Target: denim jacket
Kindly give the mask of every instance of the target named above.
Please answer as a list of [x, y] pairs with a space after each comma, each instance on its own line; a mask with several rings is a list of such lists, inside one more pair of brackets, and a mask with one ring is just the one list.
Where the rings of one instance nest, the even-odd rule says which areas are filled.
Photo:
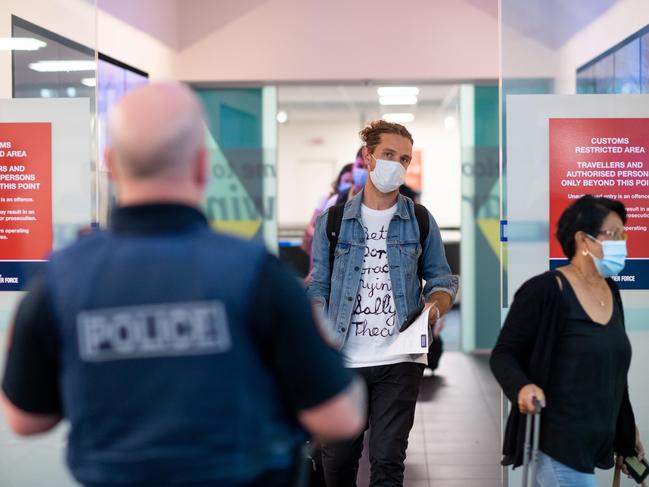
[[[399, 194], [396, 211], [388, 227], [387, 256], [394, 300], [396, 305], [397, 323], [402, 324], [410, 314], [420, 306], [435, 291], [446, 291], [454, 302], [458, 287], [458, 277], [451, 274], [445, 255], [439, 229], [432, 215], [428, 212], [429, 232], [422, 251], [419, 239], [419, 228], [412, 200]], [[354, 301], [359, 291], [365, 246], [365, 234], [362, 226], [361, 207], [364, 190], [345, 204], [332, 272], [329, 263], [329, 241], [326, 231], [328, 211], [322, 213], [316, 222], [312, 252], [313, 259], [312, 280], [307, 289], [310, 298], [325, 311], [328, 318], [325, 322], [327, 336], [341, 348], [345, 342], [350, 325]], [[418, 276], [418, 259], [423, 250], [422, 268], [425, 284], [423, 291]]]

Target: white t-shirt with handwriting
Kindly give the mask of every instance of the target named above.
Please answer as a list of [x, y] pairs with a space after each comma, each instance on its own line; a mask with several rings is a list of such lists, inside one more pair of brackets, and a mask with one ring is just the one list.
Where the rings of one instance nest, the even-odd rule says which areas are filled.
[[365, 236], [365, 247], [359, 291], [354, 301], [350, 326], [345, 344], [342, 350], [345, 366], [355, 368], [409, 362], [426, 363], [426, 355], [414, 358], [410, 355], [387, 355], [387, 349], [397, 337], [400, 325], [397, 321], [396, 306], [394, 302], [387, 255], [387, 235], [390, 222], [396, 211], [396, 205], [386, 210], [373, 210], [362, 204], [361, 213]]

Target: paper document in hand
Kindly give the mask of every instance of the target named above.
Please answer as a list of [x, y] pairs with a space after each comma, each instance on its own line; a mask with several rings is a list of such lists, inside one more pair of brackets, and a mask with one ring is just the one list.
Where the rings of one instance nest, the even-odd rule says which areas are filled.
[[430, 306], [427, 306], [413, 323], [405, 330], [399, 333], [395, 341], [390, 346], [387, 351], [387, 355], [420, 354], [427, 353], [430, 339], [428, 320], [430, 310]]

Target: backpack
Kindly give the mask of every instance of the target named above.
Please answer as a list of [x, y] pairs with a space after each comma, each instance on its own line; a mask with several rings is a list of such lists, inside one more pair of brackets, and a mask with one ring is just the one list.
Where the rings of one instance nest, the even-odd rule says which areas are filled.
[[[333, 266], [335, 257], [335, 251], [337, 244], [344, 211], [345, 202], [335, 205], [330, 208], [327, 217], [327, 225], [326, 229], [329, 242], [329, 254], [330, 276], [333, 270]], [[419, 229], [420, 235], [419, 239], [422, 251], [418, 261], [418, 276], [420, 280], [423, 278], [423, 256], [425, 244], [429, 231], [429, 226], [428, 213], [425, 207], [417, 203], [414, 203], [415, 214]]]

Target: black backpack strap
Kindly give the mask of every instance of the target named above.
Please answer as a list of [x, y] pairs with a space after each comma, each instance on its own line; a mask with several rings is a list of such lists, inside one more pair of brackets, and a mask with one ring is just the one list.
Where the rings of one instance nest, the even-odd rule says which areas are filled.
[[335, 256], [335, 251], [337, 244], [342, 221], [344, 211], [345, 203], [341, 203], [330, 207], [328, 212], [326, 229], [329, 242], [329, 255], [330, 277], [333, 271], [333, 268]]
[[421, 282], [423, 278], [423, 257], [425, 246], [426, 241], [429, 233], [429, 226], [428, 211], [422, 204], [414, 203], [415, 214], [419, 229], [420, 237], [421, 253], [418, 260], [418, 276]]
[[340, 193], [338, 193], [338, 195], [336, 199], [335, 205], [343, 204], [347, 202], [351, 189], [351, 188], [348, 189]]

